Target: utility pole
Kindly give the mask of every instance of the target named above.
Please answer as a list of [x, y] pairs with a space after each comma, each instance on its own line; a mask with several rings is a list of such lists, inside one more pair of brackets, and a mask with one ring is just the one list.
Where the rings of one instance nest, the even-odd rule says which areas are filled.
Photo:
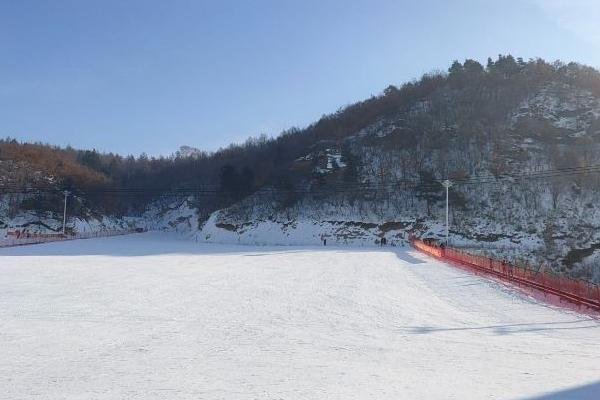
[[66, 233], [66, 220], [67, 202], [67, 198], [69, 194], [69, 192], [65, 190], [63, 193], [64, 193], [64, 202], [63, 221], [63, 225], [62, 232], [64, 236]]
[[446, 246], [448, 245], [449, 241], [449, 188], [453, 185], [451, 181], [447, 179], [441, 183], [445, 187], [446, 191], [446, 234], [446, 238], [445, 242]]

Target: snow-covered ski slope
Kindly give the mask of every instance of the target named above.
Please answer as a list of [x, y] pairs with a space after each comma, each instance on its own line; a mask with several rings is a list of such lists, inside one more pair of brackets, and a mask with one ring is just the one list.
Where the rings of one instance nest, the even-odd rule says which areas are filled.
[[130, 236], [55, 243], [0, 250], [0, 399], [507, 399], [600, 399], [600, 322], [578, 314], [545, 306], [501, 285], [469, 274], [407, 249], [367, 249], [308, 247], [259, 247], [198, 244], [172, 235], [151, 233]]

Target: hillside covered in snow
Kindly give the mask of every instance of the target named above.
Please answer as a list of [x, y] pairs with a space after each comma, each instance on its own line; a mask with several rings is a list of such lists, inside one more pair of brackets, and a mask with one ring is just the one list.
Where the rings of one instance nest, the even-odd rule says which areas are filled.
[[[5, 208], [0, 208], [0, 217], [6, 229], [19, 225], [18, 214], [46, 220], [61, 220], [60, 191], [68, 187], [77, 206], [73, 219], [135, 221], [136, 226], [184, 232], [199, 242], [278, 244], [344, 244], [378, 245], [384, 236], [389, 244], [405, 246], [409, 234], [432, 238], [443, 237], [445, 194], [440, 182], [447, 178], [455, 182], [450, 191], [451, 238], [453, 245], [577, 277], [600, 281], [600, 180], [598, 175], [600, 134], [600, 72], [586, 66], [500, 56], [484, 65], [472, 60], [454, 62], [446, 73], [432, 73], [398, 87], [390, 85], [382, 94], [343, 108], [303, 129], [291, 128], [275, 138], [259, 137], [209, 154], [186, 145], [169, 157], [151, 158], [143, 155], [138, 158], [69, 149], [52, 149], [52, 157], [68, 160], [70, 164], [40, 162], [45, 156], [28, 156], [26, 145], [5, 141], [0, 146]], [[13, 145], [11, 155], [2, 149]]]

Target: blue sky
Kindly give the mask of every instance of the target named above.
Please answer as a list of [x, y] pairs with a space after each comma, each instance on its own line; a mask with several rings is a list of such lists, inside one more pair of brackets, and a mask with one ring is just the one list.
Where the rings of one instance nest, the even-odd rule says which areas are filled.
[[600, 68], [600, 0], [530, 0], [332, 1], [325, 0], [271, 1], [160, 1], [0, 0], [0, 136], [129, 154], [168, 155], [184, 144], [210, 150], [260, 134], [274, 135], [291, 126], [303, 126], [345, 105], [381, 92], [388, 84], [400, 84], [431, 70], [447, 68], [453, 59], [475, 58], [483, 62], [490, 56], [507, 53], [525, 58], [536, 57], [577, 61]]

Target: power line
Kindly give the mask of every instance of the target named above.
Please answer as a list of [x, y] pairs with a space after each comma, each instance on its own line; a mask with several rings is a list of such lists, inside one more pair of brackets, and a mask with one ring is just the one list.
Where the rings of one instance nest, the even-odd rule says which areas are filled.
[[[441, 184], [436, 181], [424, 181], [416, 178], [410, 179], [395, 179], [390, 183], [380, 184], [376, 182], [352, 183], [341, 183], [327, 184], [326, 189], [312, 186], [303, 188], [292, 188], [288, 189], [276, 188], [263, 189], [253, 193], [255, 194], [262, 191], [275, 192], [275, 191], [301, 194], [312, 194], [348, 191], [360, 191], [388, 189], [389, 190], [420, 187], [425, 190], [441, 188]], [[507, 173], [494, 176], [474, 176], [462, 179], [458, 178], [453, 179], [453, 183], [460, 185], [499, 185], [509, 182], [575, 176], [600, 172], [600, 165], [585, 166], [551, 169], [514, 174]], [[177, 194], [210, 195], [226, 195], [226, 191], [214, 184], [208, 185], [181, 187], [117, 187], [82, 189], [77, 189], [76, 193], [84, 195], [99, 195], [103, 194], [136, 195]], [[61, 193], [62, 189], [49, 187], [27, 188], [16, 185], [5, 185], [0, 187], [0, 194], [30, 194]]]

